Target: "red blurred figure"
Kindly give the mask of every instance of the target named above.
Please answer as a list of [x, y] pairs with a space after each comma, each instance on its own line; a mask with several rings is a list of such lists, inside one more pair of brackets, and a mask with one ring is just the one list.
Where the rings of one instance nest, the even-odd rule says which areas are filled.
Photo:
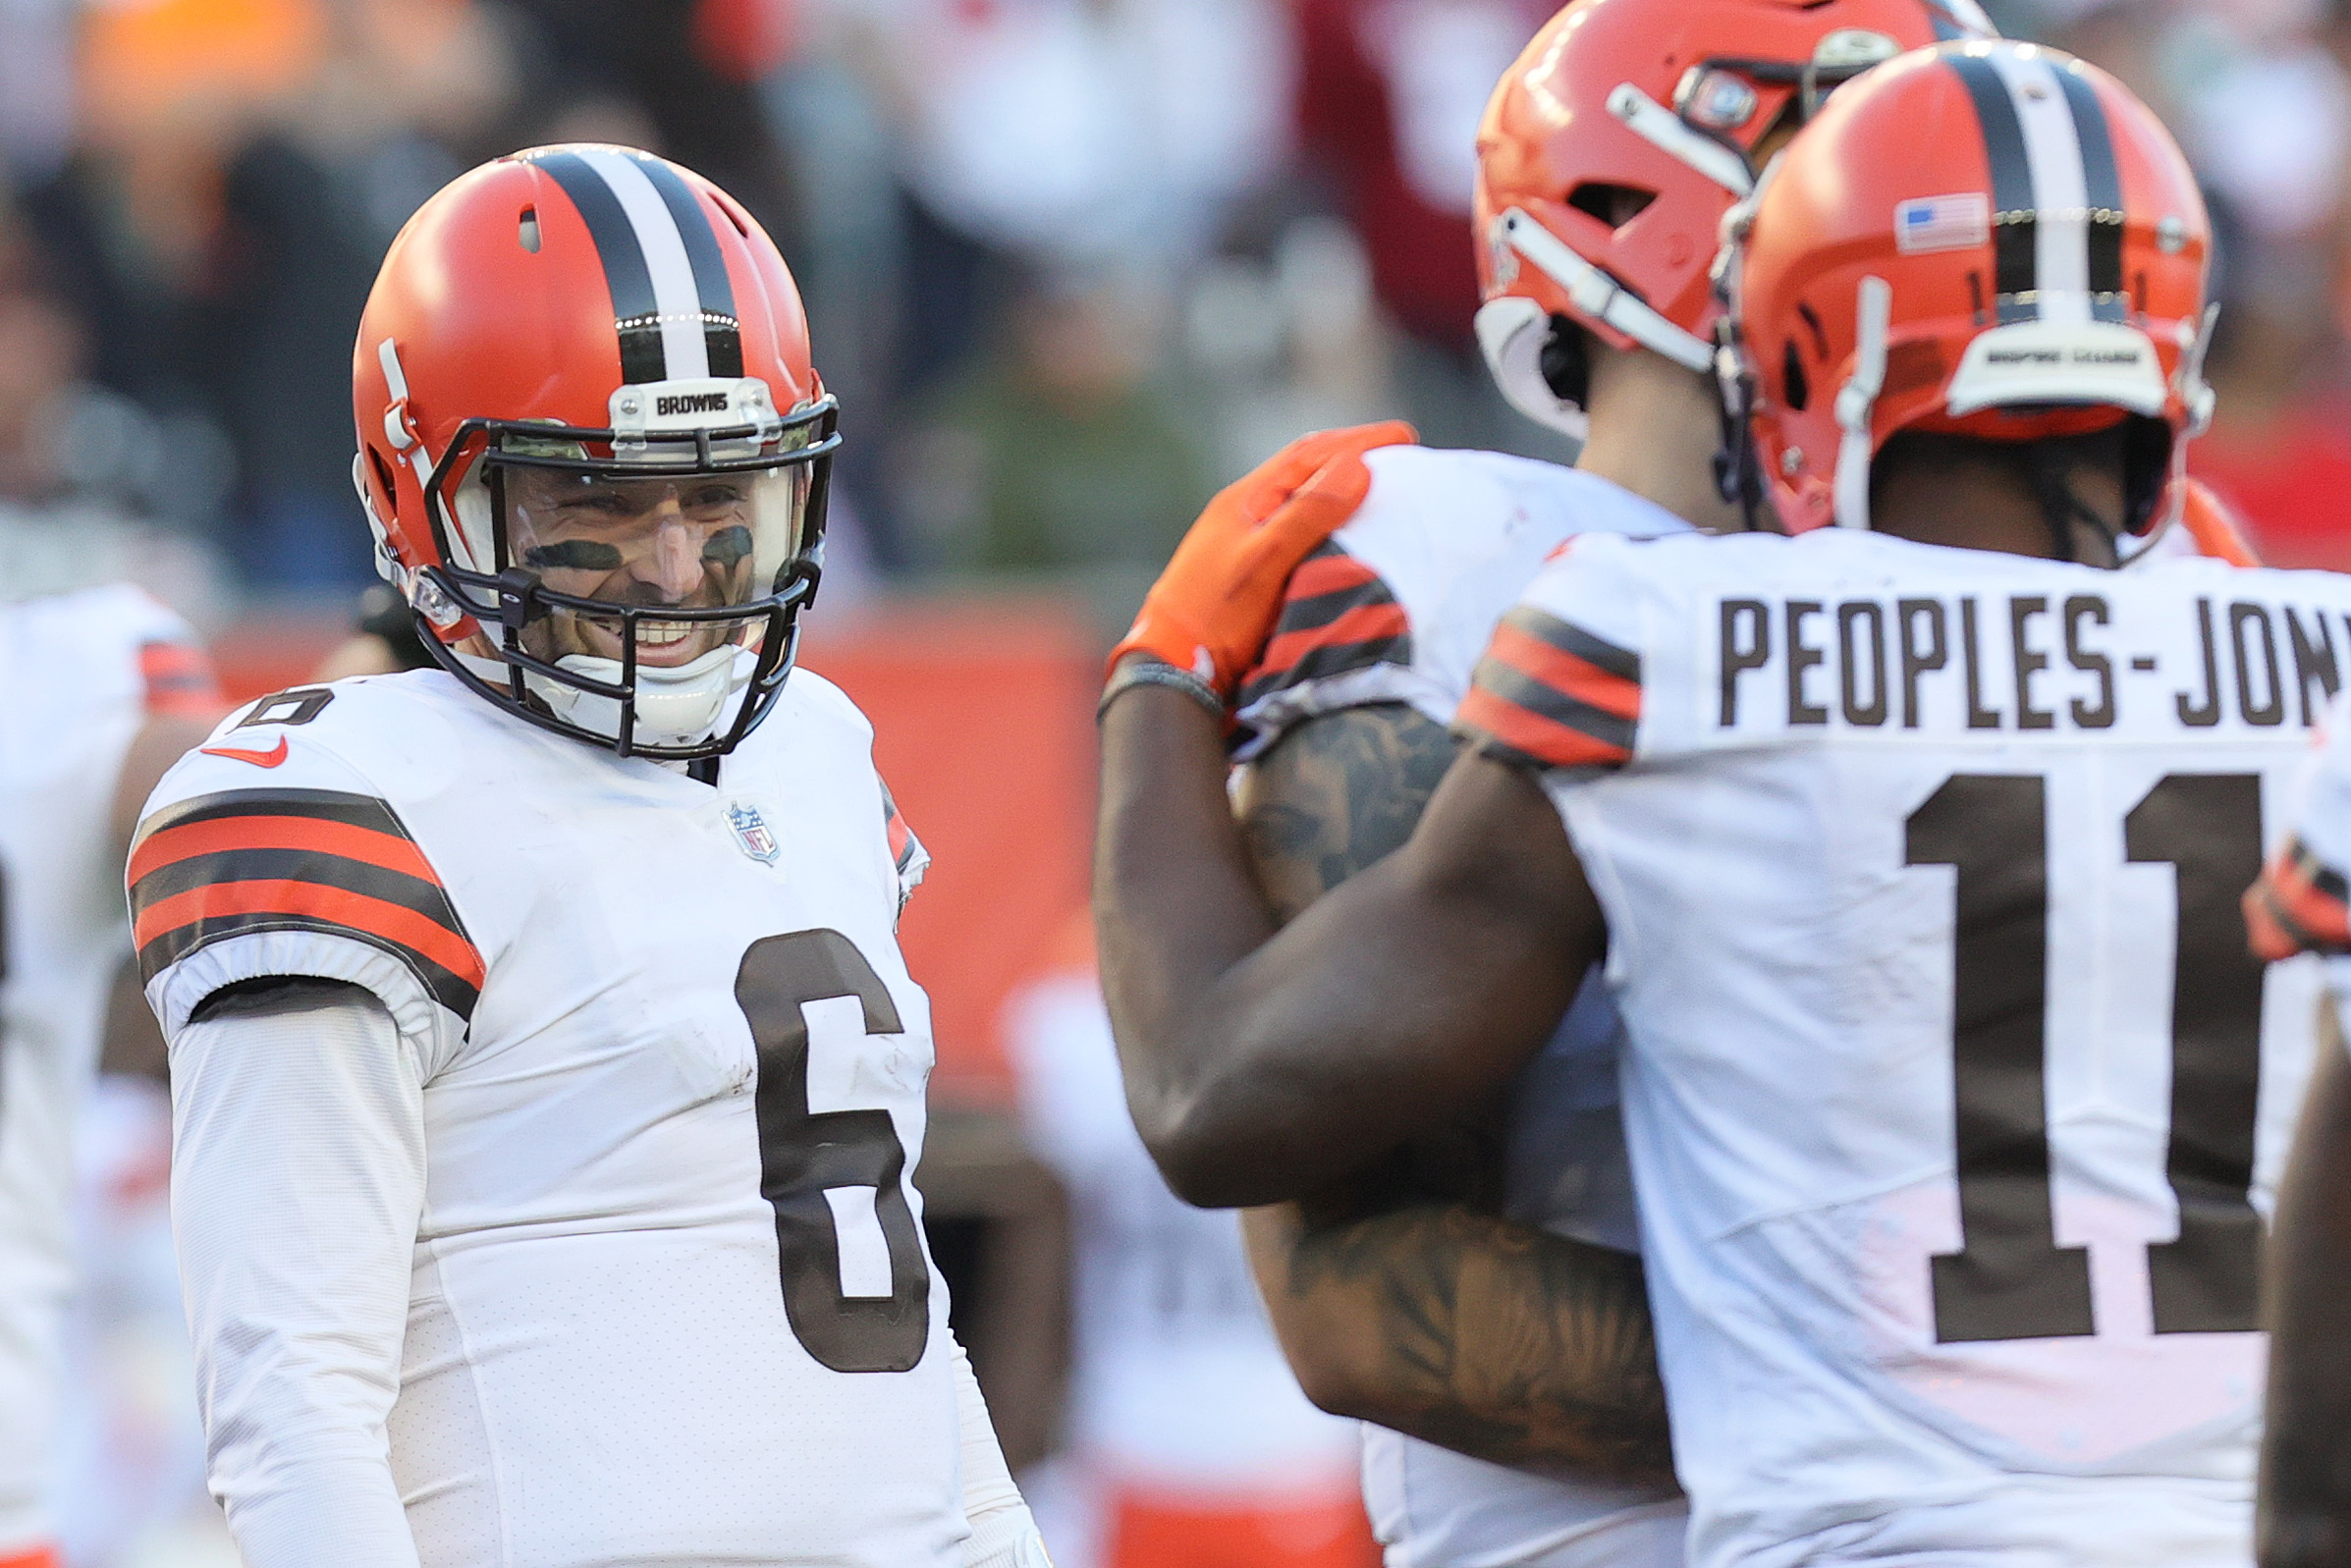
[[1477, 124], [1496, 81], [1555, 8], [1541, 0], [1294, 0], [1301, 66], [1297, 109], [1302, 146], [1340, 186], [1345, 210], [1368, 246], [1377, 296], [1399, 324], [1414, 335], [1447, 347], [1466, 346], [1480, 297], [1471, 253], [1461, 232], [1470, 212]]

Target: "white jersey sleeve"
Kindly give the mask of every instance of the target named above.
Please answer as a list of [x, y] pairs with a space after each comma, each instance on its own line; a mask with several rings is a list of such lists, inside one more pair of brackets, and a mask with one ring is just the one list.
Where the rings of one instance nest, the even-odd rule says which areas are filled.
[[1521, 599], [1499, 622], [1456, 718], [1457, 732], [1487, 755], [1546, 771], [1559, 770], [1576, 777], [1614, 770], [1632, 759], [1642, 708], [1642, 631], [1647, 606], [1636, 596], [1648, 579], [1632, 567], [1634, 547], [1613, 538], [1585, 538], [1562, 547]]
[[1796, 539], [1576, 540], [1503, 622], [1459, 721], [1485, 753], [1539, 769], [1609, 920], [1609, 977], [1627, 1029], [1624, 1112], [1695, 1564], [1861, 1560], [2237, 1566], [2250, 1559], [2253, 1450], [2260, 1424], [2259, 1236], [2315, 1048], [2316, 967], [2253, 961], [2238, 913], [2319, 711], [2351, 672], [2351, 581], [2185, 559], [2115, 571], [1829, 529]]
[[1261, 753], [1300, 721], [1325, 713], [1378, 703], [1407, 703], [1441, 725], [1449, 723], [1496, 624], [1553, 551], [1576, 533], [1599, 532], [1644, 537], [1690, 531], [1682, 519], [1606, 480], [1558, 464], [1495, 453], [1397, 446], [1366, 454], [1372, 484], [1358, 512], [1292, 574], [1273, 639], [1240, 687], [1236, 719], [1249, 736], [1236, 754], [1243, 760]]
[[417, 1555], [388, 1460], [386, 1422], [399, 1389], [410, 1265], [425, 1188], [424, 1066], [381, 1008], [348, 991], [295, 1009], [206, 1017], [181, 1030], [173, 1043], [173, 1206], [186, 1310], [196, 1360], [198, 1403], [208, 1436], [207, 1472], [247, 1568], [298, 1568], [316, 1561], [323, 1541], [349, 1568], [416, 1568]]
[[127, 873], [142, 979], [167, 1038], [176, 1035], [203, 1000], [228, 987], [263, 978], [306, 977], [352, 983], [375, 995], [427, 1064], [445, 1059], [465, 1032], [486, 974], [485, 961], [440, 872], [382, 788], [345, 757], [334, 736], [310, 728], [338, 695], [333, 687], [277, 692], [236, 712], [165, 776], [147, 804]]

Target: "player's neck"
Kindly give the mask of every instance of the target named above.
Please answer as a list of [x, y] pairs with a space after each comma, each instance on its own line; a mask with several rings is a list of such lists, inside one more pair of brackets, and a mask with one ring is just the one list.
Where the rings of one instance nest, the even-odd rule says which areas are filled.
[[2045, 502], [2035, 495], [2018, 464], [1968, 455], [1965, 442], [1949, 442], [1916, 449], [1905, 460], [1881, 463], [1874, 477], [1871, 511], [1874, 530], [1921, 543], [2111, 566], [2122, 508], [2120, 477], [2087, 466], [2070, 469], [2065, 483], [2078, 511], [2066, 523], [2070, 542], [2060, 551]]
[[1587, 406], [1591, 432], [1576, 466], [1639, 495], [1708, 532], [1735, 531], [1746, 526], [1738, 511], [1721, 498], [1713, 477], [1713, 459], [1721, 443], [1721, 422], [1713, 388], [1705, 377], [1645, 350], [1616, 351], [1595, 345]]

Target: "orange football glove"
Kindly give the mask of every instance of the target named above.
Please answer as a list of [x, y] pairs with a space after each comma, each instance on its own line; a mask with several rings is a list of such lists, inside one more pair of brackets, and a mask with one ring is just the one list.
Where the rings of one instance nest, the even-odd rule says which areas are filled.
[[1143, 652], [1199, 677], [1228, 703], [1241, 677], [1257, 661], [1278, 620], [1287, 579], [1302, 560], [1351, 516], [1367, 495], [1371, 477], [1362, 455], [1377, 448], [1417, 441], [1411, 425], [1386, 421], [1302, 436], [1213, 499], [1185, 535], [1152, 589], [1130, 630], [1109, 656], [1112, 670], [1129, 653]]
[[2190, 534], [2200, 555], [2242, 567], [2259, 567], [2262, 563], [2224, 503], [2200, 479], [2190, 478], [2184, 481], [2180, 524]]

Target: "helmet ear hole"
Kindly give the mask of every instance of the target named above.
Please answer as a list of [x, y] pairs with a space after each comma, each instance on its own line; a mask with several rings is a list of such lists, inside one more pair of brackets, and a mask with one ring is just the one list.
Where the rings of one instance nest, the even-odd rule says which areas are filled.
[[1583, 212], [1613, 230], [1618, 229], [1629, 223], [1656, 200], [1658, 192], [1647, 189], [1617, 184], [1587, 182], [1575, 187], [1566, 198], [1566, 205]]
[[1562, 402], [1581, 407], [1587, 404], [1590, 388], [1590, 352], [1585, 331], [1576, 323], [1561, 314], [1550, 317], [1551, 332], [1540, 352], [1539, 367], [1546, 385]]
[[535, 206], [525, 206], [519, 213], [518, 224], [518, 240], [522, 249], [534, 254], [540, 251], [542, 240]]
[[1784, 347], [1782, 373], [1784, 401], [1788, 408], [1799, 413], [1805, 411], [1809, 403], [1809, 384], [1794, 340], [1789, 340]]
[[368, 444], [363, 449], [387, 508], [396, 508], [397, 489], [393, 469], [376, 445]]

